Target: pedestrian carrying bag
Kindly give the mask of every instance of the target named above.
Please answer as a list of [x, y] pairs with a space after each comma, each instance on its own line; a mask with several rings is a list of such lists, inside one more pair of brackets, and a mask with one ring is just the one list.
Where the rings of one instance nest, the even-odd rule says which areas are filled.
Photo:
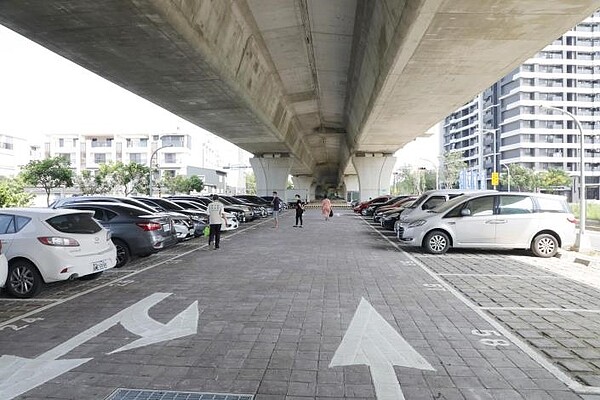
[[207, 224], [203, 230], [203, 235], [206, 237], [210, 235], [210, 228]]
[[334, 214], [332, 208], [329, 213], [329, 217], [333, 217]]

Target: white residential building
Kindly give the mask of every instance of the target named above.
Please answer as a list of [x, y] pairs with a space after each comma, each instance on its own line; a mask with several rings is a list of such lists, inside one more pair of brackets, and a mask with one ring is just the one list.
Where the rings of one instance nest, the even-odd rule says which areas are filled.
[[30, 143], [27, 139], [14, 136], [0, 134], [0, 176], [7, 177], [15, 177], [20, 171], [21, 167], [33, 160], [41, 158], [40, 149], [38, 145]]
[[577, 186], [580, 167], [580, 132], [575, 121], [566, 114], [539, 106], [546, 105], [561, 108], [575, 115], [581, 126], [584, 138], [584, 165], [588, 197], [599, 199], [600, 169], [600, 13], [596, 12], [490, 87], [445, 119], [442, 124], [441, 141], [442, 151], [460, 151], [471, 169], [478, 172], [481, 186], [491, 187], [491, 172], [507, 171], [505, 167], [515, 163], [541, 172], [552, 168], [564, 170], [574, 177], [573, 182]]

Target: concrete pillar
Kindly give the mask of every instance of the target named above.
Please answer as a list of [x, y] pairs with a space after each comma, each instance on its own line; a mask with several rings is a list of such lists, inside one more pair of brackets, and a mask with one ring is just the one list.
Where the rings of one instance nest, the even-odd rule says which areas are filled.
[[364, 153], [364, 155], [353, 155], [352, 160], [353, 164], [357, 172], [360, 191], [360, 200], [363, 201], [385, 194], [389, 194], [391, 175], [396, 162], [396, 158], [390, 155], [386, 155], [379, 153]]
[[351, 202], [359, 199], [359, 189], [360, 191], [359, 184], [358, 175], [344, 175], [343, 179], [344, 179], [345, 196], [345, 200], [350, 203]]
[[277, 191], [280, 197], [284, 198], [287, 186], [289, 173], [293, 159], [289, 157], [277, 157], [276, 155], [271, 157], [254, 157], [249, 160], [253, 170], [256, 180], [256, 188], [258, 196], [271, 196], [273, 191]]
[[309, 190], [309, 198], [311, 201], [315, 199], [316, 197], [316, 189], [317, 185], [316, 182], [315, 182], [311, 184]]
[[307, 175], [299, 175], [297, 176], [293, 176], [292, 178], [294, 185], [294, 189], [301, 190], [306, 192], [305, 198], [302, 200], [309, 201], [314, 200], [314, 189], [311, 197], [311, 187], [314, 179], [313, 176]]

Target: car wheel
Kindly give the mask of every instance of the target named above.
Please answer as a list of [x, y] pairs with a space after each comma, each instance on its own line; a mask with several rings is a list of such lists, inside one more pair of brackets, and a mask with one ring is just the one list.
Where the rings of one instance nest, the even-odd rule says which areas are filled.
[[558, 241], [553, 235], [549, 234], [540, 234], [534, 238], [532, 243], [531, 250], [533, 254], [539, 257], [547, 258], [552, 257], [557, 254], [559, 245]]
[[441, 231], [434, 231], [427, 234], [424, 239], [423, 246], [428, 253], [435, 254], [442, 254], [446, 253], [450, 246], [450, 243], [448, 235]]
[[19, 298], [30, 298], [35, 296], [41, 289], [43, 285], [42, 278], [37, 269], [31, 262], [24, 260], [18, 260], [13, 262], [9, 263], [8, 277], [6, 283], [6, 289], [10, 295]]
[[83, 276], [78, 278], [80, 280], [92, 280], [97, 278], [101, 276], [104, 271], [100, 271], [98, 272], [97, 272]]
[[115, 267], [119, 268], [125, 265], [131, 259], [130, 251], [126, 243], [118, 239], [112, 239], [113, 242], [116, 248], [116, 255], [117, 261]]

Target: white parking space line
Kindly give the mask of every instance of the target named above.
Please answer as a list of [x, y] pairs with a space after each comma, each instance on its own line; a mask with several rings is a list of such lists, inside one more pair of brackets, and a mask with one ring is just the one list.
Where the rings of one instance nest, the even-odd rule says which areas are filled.
[[587, 313], [600, 313], [600, 309], [582, 309], [574, 308], [576, 309], [553, 307], [554, 308], [532, 307], [480, 307], [480, 309], [485, 310], [495, 310], [518, 311], [547, 311], [564, 312]]
[[[115, 279], [98, 286], [89, 289], [78, 293], [66, 298], [57, 300], [28, 299], [0, 299], [7, 301], [50, 301], [52, 303], [22, 314], [0, 323], [0, 328], [13, 323], [22, 319], [39, 313], [72, 300], [106, 287], [112, 286], [120, 281], [127, 280], [133, 276], [170, 262], [207, 247], [207, 243], [180, 254], [174, 255], [167, 259], [158, 262], [124, 276]], [[265, 220], [246, 228], [236, 230], [232, 233], [228, 233], [228, 237], [234, 236], [242, 233], [254, 227], [268, 222], [272, 222], [270, 218], [266, 218]]]
[[479, 277], [506, 277], [524, 279], [530, 278], [534, 278], [539, 279], [539, 278], [548, 279], [562, 279], [562, 277], [554, 275], [522, 275], [500, 274], [486, 274], [464, 273], [438, 273], [439, 276], [456, 276]]
[[[600, 387], [593, 387], [585, 386], [573, 379], [537, 352], [526, 343], [520, 339], [491, 316], [487, 314], [485, 310], [473, 303], [440, 276], [434, 272], [419, 260], [404, 250], [398, 245], [385, 236], [380, 235], [386, 240], [406, 257], [412, 261], [441, 285], [449, 292], [493, 327], [496, 331], [500, 333], [537, 363], [570, 388], [580, 394], [600, 394]], [[375, 232], [380, 232], [368, 224]], [[465, 258], [473, 258], [471, 257], [462, 257]]]

